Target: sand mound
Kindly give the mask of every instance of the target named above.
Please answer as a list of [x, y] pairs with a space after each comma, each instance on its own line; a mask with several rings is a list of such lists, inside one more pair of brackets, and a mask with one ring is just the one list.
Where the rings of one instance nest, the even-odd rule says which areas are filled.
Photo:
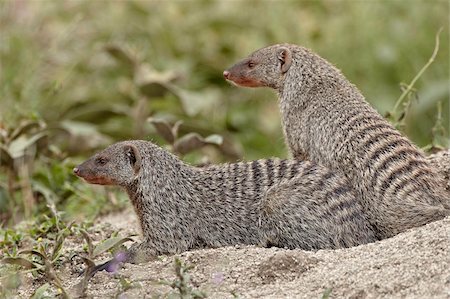
[[[443, 220], [410, 230], [395, 237], [375, 243], [342, 250], [322, 250], [315, 252], [274, 248], [267, 249], [254, 247], [230, 247], [192, 251], [178, 255], [183, 262], [195, 266], [190, 272], [192, 286], [205, 292], [209, 298], [232, 298], [235, 294], [241, 298], [321, 298], [325, 292], [330, 292], [330, 298], [376, 298], [380, 297], [399, 298], [450, 298], [450, 217]], [[123, 293], [124, 298], [138, 298], [171, 292], [169, 287], [153, 283], [161, 278], [172, 282], [175, 278], [173, 256], [166, 256], [157, 261], [139, 265], [126, 265], [118, 274], [130, 281], [139, 281], [141, 288], [133, 288]], [[113, 296], [118, 293], [118, 276], [102, 272], [96, 275], [90, 283], [87, 295], [100, 298]], [[108, 217], [103, 221], [110, 221], [120, 229], [127, 231], [137, 226], [133, 212]]]

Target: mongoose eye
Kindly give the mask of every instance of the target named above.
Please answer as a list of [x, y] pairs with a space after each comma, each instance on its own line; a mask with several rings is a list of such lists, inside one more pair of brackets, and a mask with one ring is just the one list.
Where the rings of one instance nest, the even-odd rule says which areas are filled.
[[250, 61], [247, 63], [247, 65], [249, 68], [253, 68], [255, 65], [255, 63]]
[[97, 158], [95, 162], [97, 162], [95, 163], [101, 166], [105, 165], [107, 163], [107, 159], [100, 157], [98, 158]]

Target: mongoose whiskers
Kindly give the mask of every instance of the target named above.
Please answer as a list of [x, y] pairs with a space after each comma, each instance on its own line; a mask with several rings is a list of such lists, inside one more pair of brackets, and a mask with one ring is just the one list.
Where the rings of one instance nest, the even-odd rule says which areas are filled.
[[342, 73], [330, 63], [304, 47], [290, 44], [277, 44], [256, 51], [224, 72], [224, 78], [238, 85], [249, 87], [269, 87], [276, 90], [278, 94], [284, 133], [290, 150], [295, 158], [310, 160], [346, 175], [358, 194], [369, 218], [376, 230], [379, 238], [390, 237], [412, 227], [419, 226], [444, 217], [450, 214], [450, 193], [443, 188], [445, 184], [442, 177], [438, 175], [422, 152], [401, 134], [367, 103], [360, 91], [346, 79]]
[[132, 246], [126, 254], [126, 261], [133, 262], [144, 261], [162, 254], [173, 254], [197, 248], [244, 244], [297, 248], [308, 250], [343, 248], [375, 241], [376, 237], [364, 214], [360, 202], [350, 188], [347, 180], [323, 167], [311, 162], [273, 159], [210, 166], [203, 168], [194, 167], [186, 164], [173, 155], [150, 142], [136, 140], [116, 143], [103, 150], [75, 168], [74, 173], [91, 184], [118, 185], [127, 191], [139, 220], [143, 235], [143, 242]]

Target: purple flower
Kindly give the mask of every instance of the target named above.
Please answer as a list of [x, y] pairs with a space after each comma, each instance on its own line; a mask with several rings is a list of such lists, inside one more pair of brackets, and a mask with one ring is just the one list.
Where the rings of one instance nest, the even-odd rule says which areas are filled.
[[106, 271], [110, 273], [114, 273], [118, 271], [120, 267], [120, 262], [116, 261], [118, 260], [112, 259], [114, 260], [109, 261], [105, 269]]
[[224, 274], [221, 272], [217, 272], [212, 274], [212, 279], [213, 283], [218, 284], [222, 283], [224, 280]]
[[116, 254], [115, 259], [116, 260], [119, 262], [125, 262], [127, 257], [126, 253], [124, 252], [120, 252]]

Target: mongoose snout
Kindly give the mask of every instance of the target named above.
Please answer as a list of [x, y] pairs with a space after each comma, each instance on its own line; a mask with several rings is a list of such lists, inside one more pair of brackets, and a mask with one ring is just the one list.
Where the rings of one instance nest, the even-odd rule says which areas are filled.
[[436, 171], [425, 157], [424, 153], [386, 121], [377, 111], [370, 106], [357, 88], [333, 65], [310, 50], [300, 46], [289, 44], [277, 44], [257, 50], [228, 69], [225, 78], [239, 86], [252, 87], [270, 87], [277, 90], [284, 134], [293, 157], [309, 160], [345, 175], [350, 182], [352, 187], [362, 199], [362, 203], [371, 223], [377, 229], [379, 238], [387, 238], [411, 228], [441, 219], [450, 214], [450, 193], [444, 188], [446, 181]]
[[113, 185], [113, 182], [98, 173], [96, 173], [90, 170], [86, 170], [82, 165], [79, 166], [74, 168], [73, 171], [75, 175], [79, 177], [84, 179], [87, 182], [91, 184], [108, 185]]
[[229, 82], [235, 85], [249, 87], [260, 87], [265, 86], [263, 82], [257, 79], [257, 76], [252, 75], [251, 72], [255, 65], [253, 62], [247, 61], [243, 61], [231, 67], [223, 72], [224, 78]]
[[126, 254], [126, 262], [137, 262], [154, 258], [158, 255], [179, 253], [190, 249], [207, 247], [211, 248], [237, 244], [294, 248], [309, 250], [343, 248], [376, 241], [375, 234], [364, 213], [360, 201], [348, 186], [348, 182], [341, 176], [311, 162], [273, 159], [217, 165], [199, 168], [186, 164], [175, 156], [150, 142], [134, 140], [121, 142], [112, 145], [76, 167], [73, 172], [90, 183], [119, 185], [126, 190], [137, 214], [143, 234], [143, 242], [132, 246]]

